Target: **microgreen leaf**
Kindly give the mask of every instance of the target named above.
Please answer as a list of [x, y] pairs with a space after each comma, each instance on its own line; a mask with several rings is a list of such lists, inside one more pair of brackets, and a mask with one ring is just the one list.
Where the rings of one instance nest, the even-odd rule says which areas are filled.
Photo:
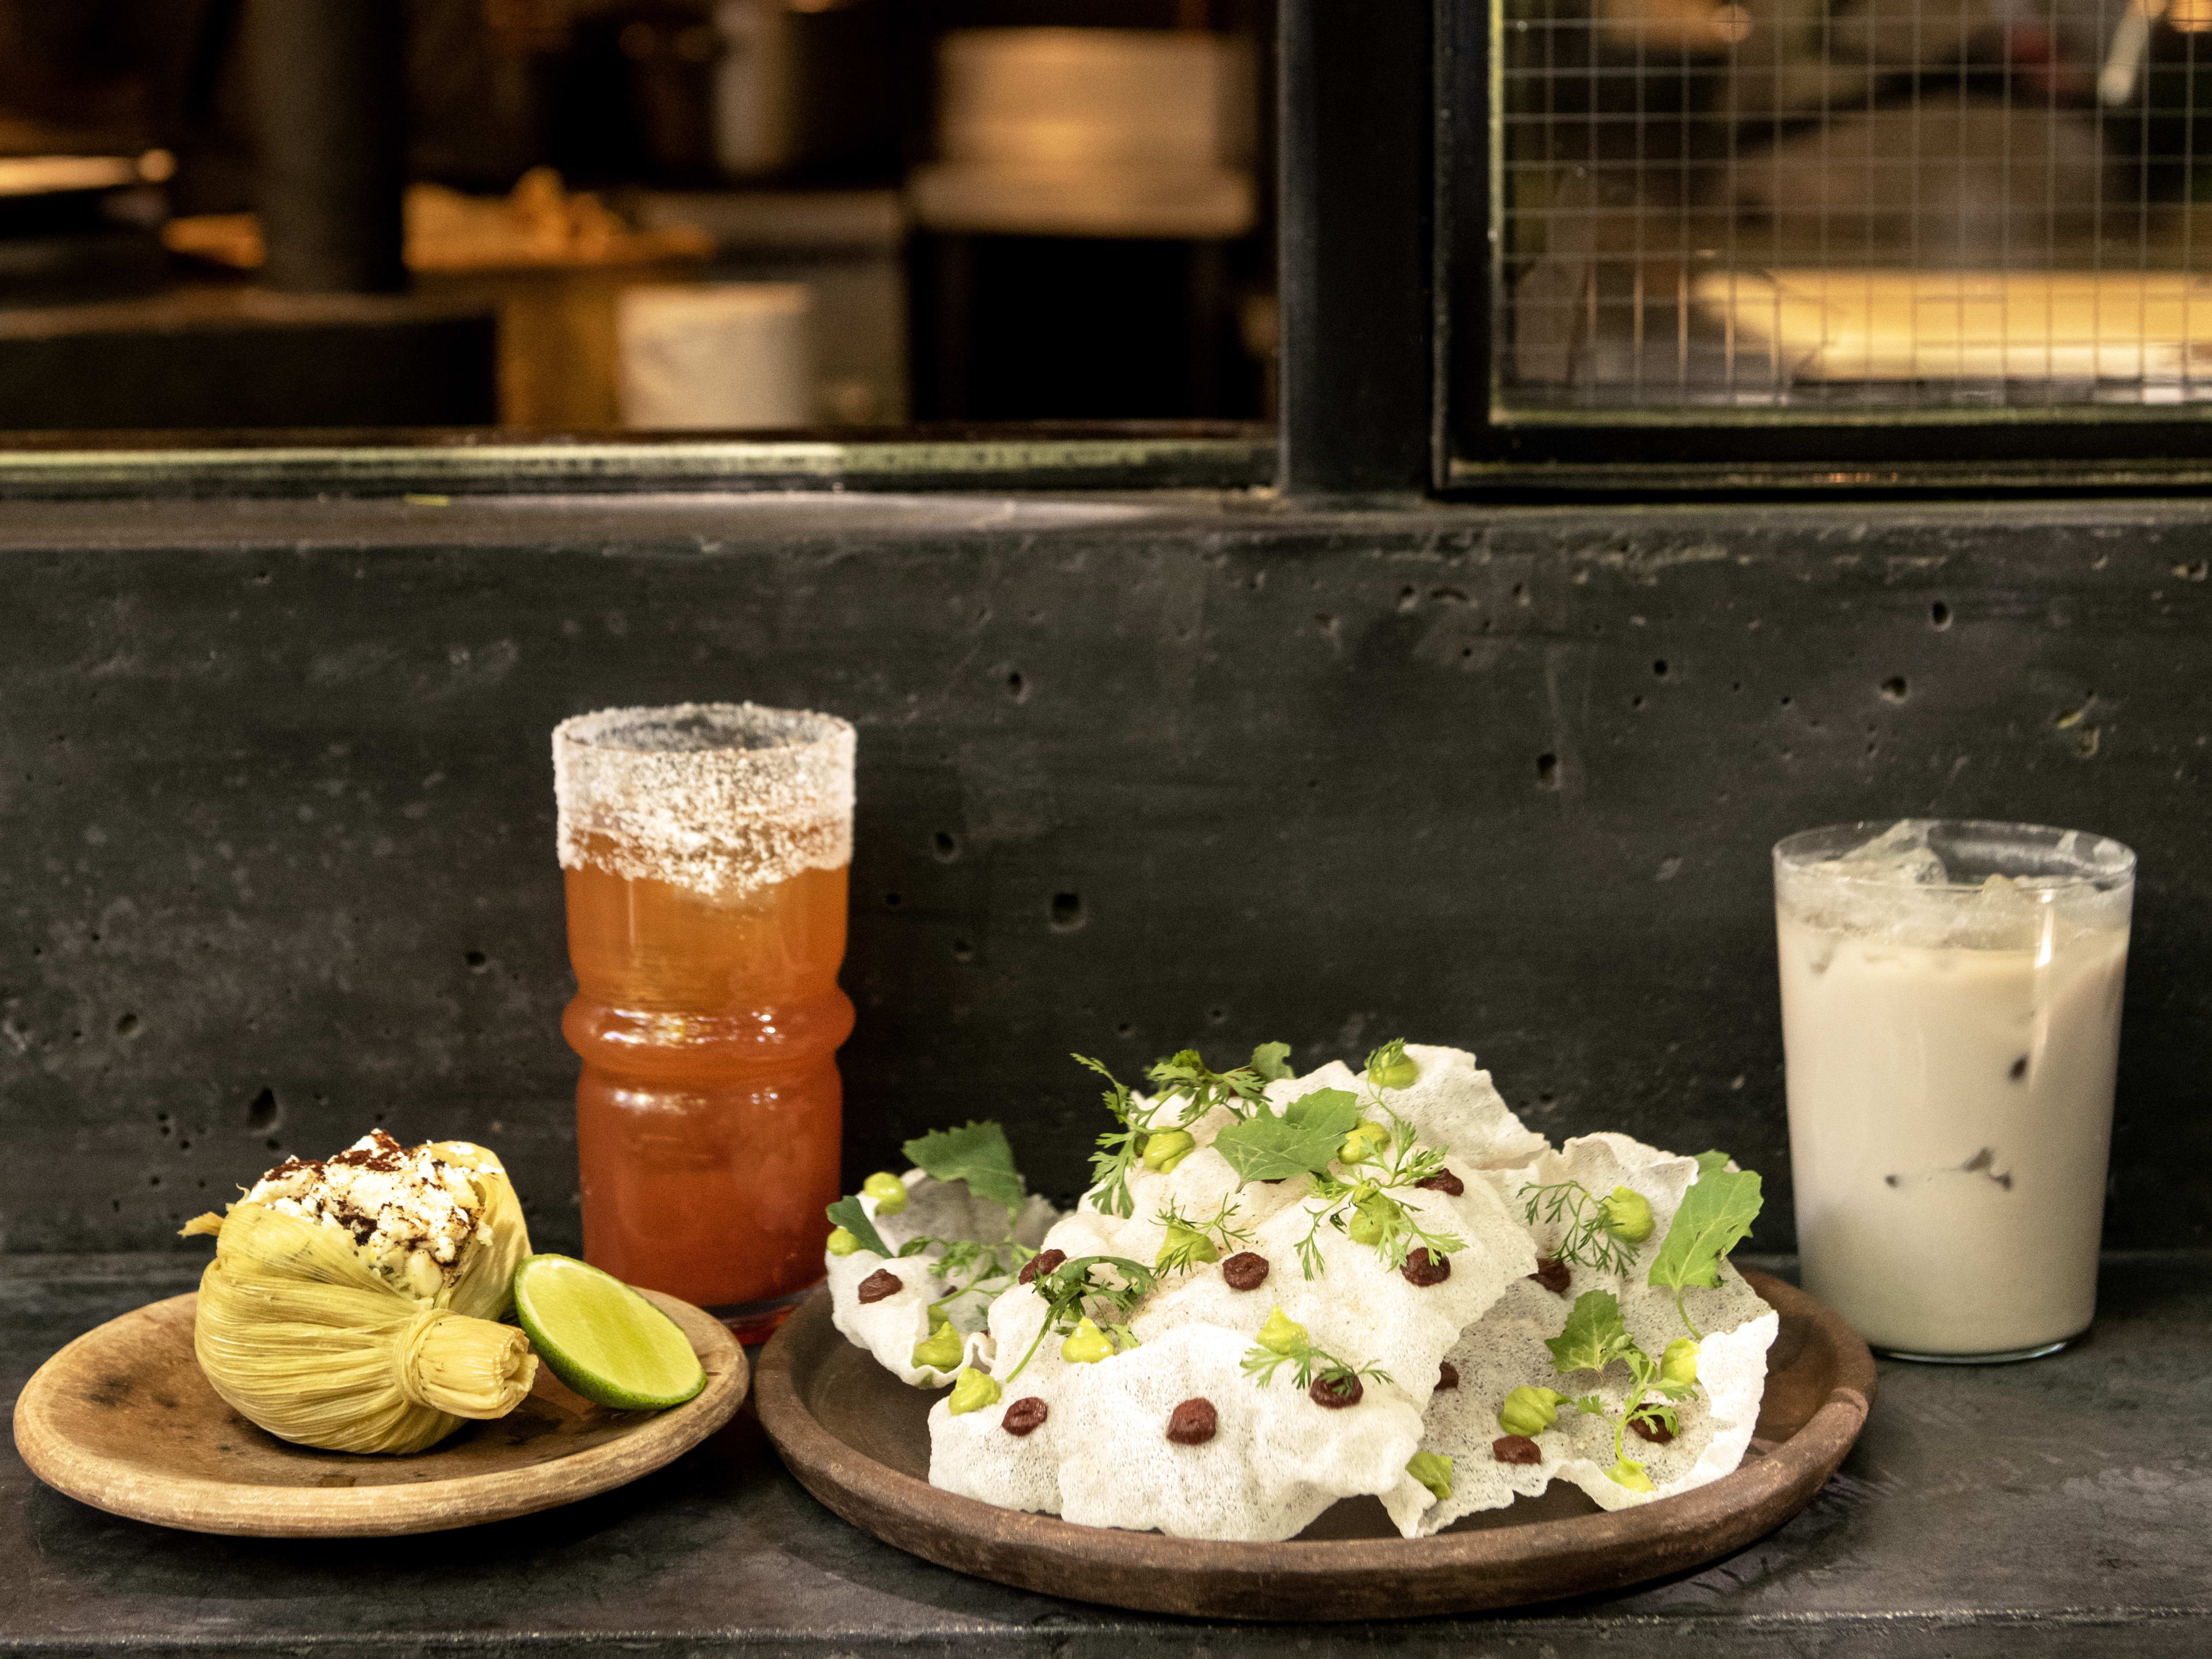
[[1581, 1370], [1602, 1371], [1609, 1364], [1638, 1352], [1613, 1294], [1605, 1291], [1589, 1291], [1578, 1296], [1559, 1337], [1547, 1340], [1546, 1345], [1553, 1356], [1555, 1367], [1562, 1375]]
[[1261, 1044], [1254, 1049], [1249, 1068], [1265, 1083], [1291, 1078], [1295, 1074], [1287, 1062], [1291, 1049], [1291, 1044], [1278, 1042]]
[[[1127, 1258], [1102, 1255], [1073, 1258], [1033, 1279], [1031, 1288], [1046, 1302], [1046, 1314], [1036, 1339], [1005, 1380], [1009, 1382], [1023, 1370], [1047, 1334], [1071, 1335], [1084, 1317], [1091, 1317], [1125, 1349], [1137, 1345], [1126, 1322], [1137, 1304], [1158, 1284], [1155, 1271]], [[1110, 1277], [1103, 1283], [1092, 1276], [1103, 1268]]]
[[1720, 1262], [1750, 1231], [1763, 1204], [1760, 1176], [1753, 1171], [1728, 1171], [1725, 1154], [1711, 1152], [1699, 1157], [1700, 1174], [1682, 1200], [1650, 1271], [1648, 1282], [1653, 1286], [1673, 1289], [1679, 1307], [1686, 1287], [1718, 1287]]
[[858, 1239], [861, 1248], [882, 1257], [890, 1257], [894, 1253], [880, 1237], [871, 1217], [857, 1195], [846, 1195], [827, 1206], [826, 1214], [833, 1225], [843, 1227]]
[[1278, 1369], [1287, 1362], [1294, 1366], [1295, 1384], [1302, 1389], [1310, 1388], [1317, 1377], [1340, 1389], [1346, 1381], [1364, 1376], [1386, 1384], [1392, 1380], [1387, 1372], [1374, 1365], [1356, 1366], [1314, 1345], [1301, 1327], [1296, 1339], [1276, 1348], [1257, 1344], [1247, 1351], [1241, 1362], [1242, 1370], [1262, 1387], [1271, 1382]]
[[1349, 1091], [1322, 1088], [1288, 1103], [1279, 1115], [1271, 1113], [1264, 1099], [1256, 1103], [1252, 1116], [1221, 1129], [1212, 1146], [1238, 1174], [1240, 1184], [1325, 1172], [1346, 1135], [1359, 1118], [1356, 1097]]
[[905, 1156], [939, 1181], [965, 1180], [971, 1193], [1005, 1206], [1011, 1213], [1020, 1209], [1027, 1193], [1001, 1125], [986, 1121], [934, 1131], [903, 1144]]
[[[1637, 1347], [1621, 1316], [1617, 1299], [1609, 1292], [1592, 1290], [1578, 1297], [1559, 1338], [1547, 1339], [1557, 1370], [1565, 1375], [1584, 1370], [1600, 1373], [1616, 1360], [1626, 1364], [1632, 1382], [1616, 1415], [1596, 1394], [1577, 1397], [1573, 1402], [1581, 1413], [1599, 1417], [1613, 1425], [1614, 1468], [1607, 1473], [1619, 1483], [1644, 1491], [1654, 1490], [1640, 1465], [1623, 1457], [1623, 1438], [1630, 1425], [1640, 1421], [1680, 1432], [1679, 1415], [1673, 1401], [1694, 1397], [1694, 1384], [1662, 1382], [1661, 1364]], [[1656, 1392], [1659, 1401], [1646, 1398]]]
[[1184, 1103], [1176, 1119], [1179, 1127], [1191, 1125], [1218, 1104], [1241, 1115], [1262, 1097], [1266, 1079], [1255, 1071], [1243, 1066], [1218, 1073], [1208, 1067], [1197, 1050], [1188, 1048], [1149, 1066], [1146, 1075], [1158, 1088], [1158, 1103], [1163, 1107], [1180, 1097]]
[[1158, 1272], [1184, 1271], [1201, 1262], [1210, 1262], [1251, 1240], [1250, 1229], [1236, 1225], [1232, 1218], [1241, 1212], [1233, 1197], [1224, 1196], [1211, 1217], [1186, 1216], [1172, 1200], [1154, 1218], [1168, 1233], [1154, 1266]]
[[1070, 1056], [1105, 1079], [1110, 1087], [1101, 1097], [1119, 1127], [1097, 1137], [1098, 1151], [1091, 1154], [1097, 1206], [1101, 1212], [1125, 1218], [1133, 1214], [1133, 1204], [1127, 1186], [1129, 1171], [1141, 1153], [1143, 1136], [1150, 1115], [1139, 1110], [1129, 1089], [1115, 1079], [1100, 1061], [1078, 1054]]
[[1603, 1201], [1576, 1180], [1543, 1185], [1526, 1183], [1515, 1194], [1525, 1200], [1524, 1220], [1533, 1227], [1540, 1218], [1547, 1224], [1561, 1224], [1564, 1231], [1552, 1254], [1560, 1261], [1622, 1275], [1632, 1270], [1638, 1246], [1617, 1237], [1610, 1228]]

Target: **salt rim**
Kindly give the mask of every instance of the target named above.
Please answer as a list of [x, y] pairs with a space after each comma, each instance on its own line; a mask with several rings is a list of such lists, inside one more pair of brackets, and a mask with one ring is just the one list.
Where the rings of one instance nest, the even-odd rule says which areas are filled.
[[856, 732], [849, 722], [825, 714], [771, 708], [747, 702], [611, 708], [562, 720], [553, 732], [559, 860], [564, 868], [598, 868], [623, 878], [659, 880], [719, 901], [735, 899], [811, 868], [833, 869], [850, 864]]

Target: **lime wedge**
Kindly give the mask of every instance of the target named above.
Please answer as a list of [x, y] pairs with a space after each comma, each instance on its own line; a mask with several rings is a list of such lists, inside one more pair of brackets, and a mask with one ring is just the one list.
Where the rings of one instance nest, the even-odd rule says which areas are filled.
[[582, 1261], [561, 1255], [538, 1254], [525, 1258], [514, 1271], [514, 1292], [518, 1317], [537, 1352], [566, 1386], [592, 1403], [623, 1410], [662, 1409], [689, 1401], [705, 1387], [705, 1372], [685, 1336], [672, 1320], [622, 1281]]

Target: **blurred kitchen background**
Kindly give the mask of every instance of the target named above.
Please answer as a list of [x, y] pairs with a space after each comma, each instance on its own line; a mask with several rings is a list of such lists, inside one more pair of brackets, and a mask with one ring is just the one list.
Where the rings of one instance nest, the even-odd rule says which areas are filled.
[[1891, 420], [1916, 412], [2177, 404], [2212, 397], [2212, 0], [1503, 0], [1504, 188], [1495, 206], [1504, 270], [1486, 299], [1509, 348], [1498, 355], [1498, 397], [1525, 416], [1569, 420], [1632, 410], [1813, 411]]
[[1264, 417], [1272, 409], [1275, 325], [1268, 124], [1273, 0], [0, 0], [0, 428], [23, 430], [489, 426], [546, 430], [862, 428], [928, 422]]

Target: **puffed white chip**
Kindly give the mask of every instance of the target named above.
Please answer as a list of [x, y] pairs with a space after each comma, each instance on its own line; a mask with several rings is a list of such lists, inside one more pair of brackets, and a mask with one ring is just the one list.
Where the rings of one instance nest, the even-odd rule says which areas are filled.
[[[1073, 1367], [1054, 1413], [1060, 1423], [1062, 1514], [1074, 1522], [1216, 1540], [1277, 1540], [1295, 1536], [1340, 1498], [1385, 1492], [1395, 1486], [1420, 1440], [1421, 1413], [1402, 1392], [1388, 1384], [1368, 1382], [1359, 1403], [1340, 1410], [1320, 1407], [1294, 1383], [1288, 1364], [1264, 1387], [1242, 1372], [1247, 1340], [1224, 1329], [1193, 1324], [1096, 1364]], [[1215, 1409], [1217, 1432], [1202, 1445], [1176, 1444], [1166, 1437], [1176, 1406], [1194, 1398], [1208, 1401]]]
[[[1449, 1255], [1449, 1276], [1435, 1285], [1415, 1285], [1401, 1271], [1386, 1267], [1379, 1253], [1325, 1222], [1315, 1226], [1320, 1200], [1281, 1207], [1258, 1224], [1244, 1249], [1268, 1261], [1267, 1278], [1255, 1291], [1233, 1290], [1218, 1265], [1206, 1264], [1172, 1278], [1139, 1307], [1130, 1325], [1147, 1344], [1181, 1327], [1206, 1326], [1231, 1332], [1249, 1346], [1275, 1306], [1307, 1328], [1312, 1343], [1354, 1365], [1379, 1365], [1416, 1405], [1425, 1404], [1438, 1375], [1438, 1364], [1467, 1326], [1480, 1317], [1510, 1285], [1522, 1280], [1536, 1266], [1530, 1239], [1488, 1186], [1470, 1176], [1458, 1198], [1436, 1189], [1400, 1189], [1393, 1194], [1427, 1231], [1461, 1238], [1463, 1248]], [[1323, 1269], [1310, 1279], [1303, 1273], [1298, 1246], [1310, 1237]]]
[[[833, 1322], [841, 1334], [911, 1386], [934, 1388], [950, 1382], [958, 1370], [914, 1364], [913, 1350], [931, 1336], [930, 1308], [951, 1294], [957, 1286], [935, 1270], [945, 1249], [935, 1243], [914, 1255], [885, 1258], [864, 1249], [845, 1256], [824, 1253], [825, 1273], [832, 1297]], [[965, 1181], [939, 1182], [915, 1168], [901, 1177], [908, 1188], [908, 1207], [894, 1216], [883, 1214], [876, 1200], [864, 1194], [860, 1201], [885, 1243], [896, 1251], [918, 1239], [1028, 1242], [1046, 1233], [1059, 1214], [1048, 1201], [1034, 1196], [1011, 1218], [1003, 1205], [970, 1194]], [[980, 1291], [952, 1301], [939, 1315], [965, 1335], [984, 1329], [992, 1298]], [[879, 1271], [899, 1280], [899, 1288], [888, 1297], [863, 1304], [859, 1287]]]
[[1415, 1126], [1420, 1143], [1444, 1148], [1454, 1159], [1477, 1170], [1522, 1166], [1551, 1149], [1546, 1136], [1524, 1126], [1506, 1104], [1486, 1071], [1480, 1069], [1472, 1053], [1457, 1048], [1407, 1043], [1403, 1052], [1417, 1066], [1416, 1080], [1401, 1089], [1382, 1091], [1383, 1103]]
[[1530, 1226], [1539, 1255], [1555, 1257], [1571, 1222], [1565, 1209], [1553, 1218], [1547, 1197], [1538, 1189], [1572, 1181], [1601, 1200], [1624, 1185], [1643, 1196], [1652, 1208], [1651, 1234], [1632, 1251], [1633, 1264], [1626, 1277], [1641, 1282], [1662, 1245], [1675, 1212], [1699, 1171], [1696, 1158], [1662, 1151], [1625, 1134], [1606, 1132], [1571, 1139], [1559, 1152], [1547, 1151], [1525, 1165], [1487, 1170], [1484, 1177], [1517, 1214], [1525, 1217], [1532, 1200], [1540, 1207]]
[[[1630, 1508], [1705, 1484], [1738, 1468], [1753, 1432], [1763, 1389], [1767, 1352], [1778, 1329], [1778, 1317], [1724, 1261], [1719, 1289], [1691, 1291], [1692, 1315], [1705, 1334], [1698, 1356], [1698, 1395], [1677, 1405], [1680, 1432], [1667, 1445], [1652, 1444], [1631, 1431], [1621, 1437], [1623, 1454], [1642, 1463], [1656, 1490], [1644, 1493], [1612, 1480], [1613, 1430], [1606, 1421], [1564, 1405], [1555, 1425], [1534, 1437], [1543, 1459], [1538, 1465], [1510, 1465], [1496, 1461], [1493, 1443], [1505, 1433], [1496, 1415], [1509, 1392], [1522, 1385], [1547, 1387], [1572, 1396], [1595, 1394], [1613, 1413], [1624, 1403], [1630, 1379], [1619, 1363], [1597, 1378], [1584, 1371], [1562, 1377], [1545, 1342], [1562, 1330], [1571, 1303], [1547, 1291], [1548, 1318], [1530, 1318], [1519, 1299], [1501, 1304], [1467, 1332], [1448, 1357], [1460, 1374], [1459, 1388], [1434, 1393], [1426, 1409], [1422, 1449], [1453, 1459], [1452, 1494], [1441, 1502], [1408, 1479], [1383, 1497], [1384, 1506], [1406, 1536], [1430, 1535], [1463, 1516], [1509, 1504], [1516, 1496], [1537, 1496], [1555, 1479], [1565, 1479], [1607, 1510]], [[1656, 1358], [1685, 1331], [1670, 1291], [1578, 1272], [1578, 1290], [1612, 1291], [1638, 1347]]]
[[[1063, 1456], [1081, 1449], [1066, 1446], [1065, 1389], [1069, 1373], [1084, 1370], [1060, 1358], [1059, 1341], [1048, 1334], [1036, 1342], [1046, 1313], [1045, 1303], [1028, 1286], [1018, 1286], [1000, 1297], [991, 1308], [988, 1332], [970, 1340], [969, 1363], [1004, 1379], [1000, 1401], [976, 1411], [953, 1416], [948, 1396], [933, 1405], [928, 1419], [931, 1440], [930, 1483], [943, 1490], [1009, 1509], [1060, 1513], [1060, 1468]], [[1015, 1435], [1003, 1426], [1006, 1413], [1017, 1402], [1031, 1398], [1043, 1401], [1048, 1414], [1042, 1425], [1026, 1435]]]

